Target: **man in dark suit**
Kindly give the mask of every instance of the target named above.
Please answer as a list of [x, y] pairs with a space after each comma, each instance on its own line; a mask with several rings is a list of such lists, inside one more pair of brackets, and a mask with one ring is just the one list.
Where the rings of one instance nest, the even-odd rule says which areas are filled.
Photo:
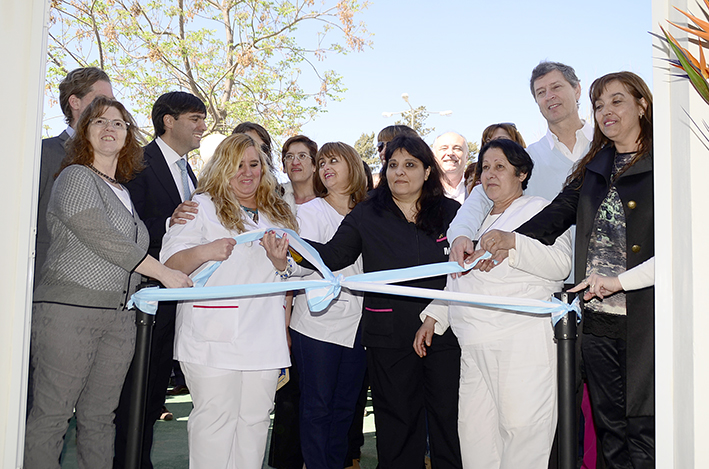
[[[200, 99], [189, 93], [177, 91], [164, 94], [157, 99], [152, 110], [152, 119], [155, 131], [155, 139], [144, 148], [145, 168], [127, 184], [135, 209], [149, 230], [150, 238], [149, 254], [159, 259], [163, 236], [168, 226], [176, 223], [173, 213], [195, 212], [196, 208], [189, 199], [196, 186], [196, 179], [187, 161], [187, 153], [199, 147], [202, 135], [206, 130], [206, 107]], [[157, 311], [151, 345], [143, 447], [141, 469], [152, 469], [150, 458], [153, 436], [153, 425], [161, 415], [172, 366], [176, 302], [161, 302]], [[133, 372], [135, 363], [133, 363], [124, 384], [119, 406], [116, 412], [116, 439], [114, 468], [124, 468]], [[189, 218], [183, 214], [181, 218]]]
[[68, 127], [58, 136], [42, 140], [37, 229], [34, 280], [35, 287], [40, 276], [40, 271], [44, 263], [49, 245], [50, 238], [46, 223], [46, 212], [55, 176], [66, 154], [65, 149], [66, 142], [74, 133], [74, 127], [84, 109], [98, 96], [114, 98], [109, 77], [103, 70], [93, 67], [75, 69], [70, 72], [59, 85], [59, 97], [60, 105]]

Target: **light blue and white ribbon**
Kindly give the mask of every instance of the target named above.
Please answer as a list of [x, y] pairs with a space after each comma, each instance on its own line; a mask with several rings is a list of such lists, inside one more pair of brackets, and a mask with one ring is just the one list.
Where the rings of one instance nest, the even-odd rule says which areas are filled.
[[[222, 262], [212, 262], [192, 278], [196, 287], [173, 289], [148, 288], [135, 292], [128, 304], [129, 309], [134, 305], [146, 313], [155, 314], [158, 301], [221, 299], [277, 293], [304, 289], [310, 310], [314, 312], [321, 312], [337, 297], [343, 287], [354, 291], [371, 292], [456, 302], [480, 306], [541, 315], [551, 314], [554, 325], [570, 311], [575, 311], [580, 320], [581, 314], [578, 298], [570, 305], [554, 298], [549, 301], [491, 296], [403, 286], [391, 284], [424, 278], [463, 272], [469, 270], [479, 261], [490, 257], [489, 252], [464, 268], [453, 262], [429, 264], [407, 268], [373, 272], [346, 277], [335, 275], [325, 264], [317, 251], [298, 236], [294, 231], [286, 229], [273, 229], [279, 237], [287, 234], [290, 246], [313, 265], [322, 275], [324, 279], [225, 286], [204, 286], [213, 272], [220, 266]], [[238, 244], [259, 241], [267, 230], [259, 230], [244, 233], [234, 238]]]

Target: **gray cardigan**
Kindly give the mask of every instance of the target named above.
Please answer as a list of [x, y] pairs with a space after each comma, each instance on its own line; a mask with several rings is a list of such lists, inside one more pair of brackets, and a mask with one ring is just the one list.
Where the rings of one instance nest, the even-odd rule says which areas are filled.
[[34, 302], [48, 302], [106, 309], [122, 309], [140, 281], [140, 275], [133, 271], [146, 258], [149, 237], [146, 227], [135, 212], [130, 213], [106, 182], [84, 165], [73, 165], [64, 169], [54, 182], [47, 210], [47, 224], [51, 240], [46, 261], [42, 267], [41, 279], [34, 293]]

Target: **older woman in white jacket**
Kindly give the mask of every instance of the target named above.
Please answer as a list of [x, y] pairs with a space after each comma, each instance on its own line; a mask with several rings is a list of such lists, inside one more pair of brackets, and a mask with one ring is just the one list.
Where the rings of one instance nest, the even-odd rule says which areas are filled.
[[[434, 331], [439, 333], [447, 327], [449, 321], [462, 349], [459, 400], [459, 417], [458, 424], [464, 468], [546, 468], [556, 426], [556, 351], [549, 316], [530, 315], [451, 302], [447, 314], [430, 308], [422, 313], [423, 324], [416, 337], [414, 347], [420, 355], [425, 355], [425, 347]], [[496, 296], [548, 300], [554, 292], [560, 291], [571, 268], [571, 239], [568, 231], [551, 247], [517, 234], [515, 248], [510, 251], [509, 258], [491, 272], [473, 271], [465, 275], [449, 278], [446, 290]], [[480, 178], [486, 194], [493, 202], [493, 207], [480, 227], [469, 227], [479, 237], [490, 229], [511, 231], [541, 211], [549, 202], [542, 198], [522, 195], [532, 171], [533, 162], [523, 148], [511, 140], [494, 140], [483, 147], [480, 154], [476, 177]], [[451, 224], [451, 230], [464, 221], [465, 213], [464, 209]]]
[[[260, 469], [262, 465], [279, 369], [290, 366], [286, 334], [284, 306], [285, 293], [251, 297], [201, 301], [179, 302], [176, 319], [175, 358], [180, 361], [195, 405], [188, 422], [188, 439], [191, 468], [221, 468]], [[278, 227], [297, 228], [297, 223], [286, 202], [276, 195], [276, 181], [268, 169], [265, 157], [248, 135], [234, 134], [223, 141], [203, 171], [194, 198], [200, 208], [193, 220], [171, 226], [165, 237], [160, 257], [167, 264], [190, 275], [209, 261], [222, 261], [205, 286], [252, 284], [280, 281], [287, 275], [275, 271], [264, 250], [255, 242], [236, 245], [233, 237], [245, 231]]]

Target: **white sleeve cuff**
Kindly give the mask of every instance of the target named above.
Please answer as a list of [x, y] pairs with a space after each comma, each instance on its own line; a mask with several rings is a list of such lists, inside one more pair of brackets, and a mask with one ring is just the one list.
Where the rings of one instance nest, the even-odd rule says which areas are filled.
[[654, 284], [655, 262], [654, 255], [653, 257], [631, 269], [625, 272], [621, 273], [618, 278], [624, 291], [635, 290], [655, 285]]
[[433, 318], [436, 322], [434, 328], [435, 334], [442, 335], [449, 328], [448, 311], [448, 302], [441, 300], [432, 300], [429, 304], [420, 314], [420, 318], [423, 323], [427, 316]]

